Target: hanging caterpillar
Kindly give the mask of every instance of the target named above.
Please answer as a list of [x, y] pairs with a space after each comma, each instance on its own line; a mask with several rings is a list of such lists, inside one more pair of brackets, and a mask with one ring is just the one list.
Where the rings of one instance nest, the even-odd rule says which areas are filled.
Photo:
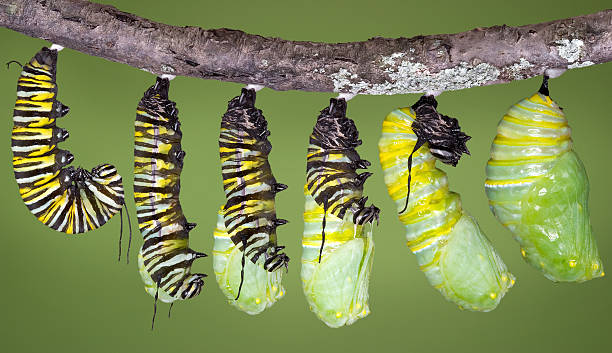
[[244, 280], [246, 256], [255, 265], [261, 257], [263, 267], [266, 271], [273, 272], [282, 267], [288, 268], [289, 257], [280, 251], [285, 247], [277, 245], [276, 227], [287, 223], [287, 221], [276, 217], [275, 204], [275, 194], [287, 188], [284, 184], [277, 183], [267, 159], [272, 147], [268, 139], [270, 133], [265, 118], [260, 110], [255, 107], [256, 94], [254, 89], [243, 88], [240, 95], [229, 101], [227, 110], [222, 118], [219, 142], [222, 169], [223, 185], [227, 201], [224, 207], [224, 221], [227, 233], [234, 244], [238, 246], [242, 253], [240, 282], [235, 299], [239, 299]]
[[263, 268], [263, 257], [256, 263], [245, 261], [243, 274], [244, 281], [239, 298], [237, 298], [240, 286], [242, 266], [241, 262], [243, 253], [239, 245], [234, 244], [226, 230], [223, 207], [221, 207], [218, 214], [217, 224], [214, 234], [213, 265], [217, 282], [221, 290], [226, 297], [229, 304], [251, 315], [255, 315], [262, 312], [284, 296], [285, 291], [282, 285], [282, 271], [276, 271], [270, 272]]
[[572, 281], [581, 282], [603, 276], [603, 269], [591, 228], [588, 207], [589, 184], [584, 166], [573, 149], [570, 127], [561, 108], [549, 97], [547, 77], [545, 77], [540, 91], [512, 106], [500, 122], [491, 149], [491, 156], [486, 168], [487, 179], [485, 187], [491, 209], [499, 221], [511, 231], [520, 245], [522, 254], [526, 261], [539, 270], [549, 279], [555, 281]]
[[422, 96], [416, 104], [409, 108], [401, 108], [390, 113], [384, 120], [379, 146], [380, 160], [389, 194], [397, 205], [400, 220], [405, 226], [409, 249], [417, 256], [418, 264], [432, 286], [439, 290], [447, 300], [454, 302], [462, 308], [478, 311], [489, 311], [495, 308], [507, 291], [514, 283], [514, 278], [475, 221], [462, 207], [459, 194], [449, 191], [446, 173], [436, 168], [436, 158], [455, 166], [462, 153], [468, 153], [464, 143], [470, 138], [461, 132], [457, 120], [440, 114], [436, 111], [437, 103], [433, 96]]
[[[307, 159], [307, 181], [304, 188], [305, 198], [303, 249], [301, 278], [304, 292], [311, 309], [324, 323], [331, 327], [338, 327], [351, 324], [369, 314], [368, 297], [369, 276], [371, 270], [373, 254], [372, 223], [379, 219], [379, 209], [373, 205], [365, 207], [367, 197], [363, 197], [363, 184], [372, 173], [366, 172], [357, 175], [356, 170], [367, 168], [371, 163], [361, 159], [355, 148], [361, 144], [354, 122], [346, 117], [346, 99], [330, 99], [330, 105], [321, 111], [311, 136]], [[370, 229], [364, 229], [366, 224], [370, 224]]]
[[134, 194], [140, 231], [144, 239], [138, 258], [139, 272], [145, 284], [145, 289], [150, 295], [155, 297], [154, 320], [157, 299], [167, 303], [193, 298], [200, 293], [205, 274], [190, 272], [194, 259], [207, 256], [189, 248], [189, 233], [197, 224], [188, 222], [183, 214], [179, 199], [180, 187], [180, 179], [185, 153], [181, 148], [182, 135], [176, 103], [168, 99], [169, 79], [158, 77], [156, 83], [146, 91], [138, 105], [135, 123], [134, 178]]
[[114, 215], [122, 210], [124, 203], [124, 192], [121, 177], [113, 165], [103, 163], [89, 171], [68, 166], [74, 159], [73, 154], [66, 150], [58, 149], [57, 144], [66, 140], [69, 136], [68, 131], [56, 126], [56, 119], [67, 115], [70, 108], [57, 100], [56, 68], [58, 49], [43, 48], [24, 66], [18, 81], [16, 102], [14, 110], [12, 137], [13, 166], [21, 197], [32, 214], [45, 225], [55, 230], [69, 234], [84, 233], [102, 226]]

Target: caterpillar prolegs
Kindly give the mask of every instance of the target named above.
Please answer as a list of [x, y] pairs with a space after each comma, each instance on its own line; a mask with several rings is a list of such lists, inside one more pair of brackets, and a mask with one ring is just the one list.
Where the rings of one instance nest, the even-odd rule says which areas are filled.
[[[265, 118], [260, 110], [255, 107], [256, 94], [254, 89], [243, 88], [240, 95], [229, 101], [227, 110], [222, 118], [219, 142], [223, 181], [223, 185], [227, 201], [223, 208], [223, 215], [225, 230], [219, 227], [215, 237], [215, 268], [218, 284], [228, 299], [237, 301], [236, 307], [251, 314], [258, 313], [276, 301], [284, 292], [280, 286], [281, 274], [267, 275], [260, 271], [274, 272], [283, 267], [287, 268], [289, 260], [288, 256], [281, 252], [284, 247], [277, 244], [276, 228], [288, 222], [277, 218], [275, 207], [275, 195], [288, 187], [277, 182], [272, 173], [268, 157], [272, 147], [268, 139], [270, 133]], [[235, 280], [238, 268], [240, 268], [240, 281]], [[264, 288], [275, 289], [268, 293], [263, 293]], [[240, 254], [240, 267], [236, 263], [238, 254]], [[246, 265], [247, 257], [254, 266]], [[235, 246], [229, 245], [227, 236]]]
[[487, 177], [485, 187], [491, 209], [499, 221], [511, 231], [520, 245], [522, 254], [526, 261], [539, 270], [549, 279], [555, 281], [572, 281], [581, 282], [605, 275], [591, 228], [588, 207], [589, 182], [583, 164], [573, 149], [568, 122], [562, 110], [549, 96], [546, 77], [539, 92], [513, 105], [499, 123], [486, 170]]
[[436, 113], [437, 102], [430, 96], [423, 96], [414, 106], [393, 111], [384, 120], [379, 146], [380, 160], [389, 194], [396, 203], [400, 221], [405, 225], [409, 249], [417, 256], [418, 264], [432, 286], [439, 290], [445, 298], [466, 309], [480, 311], [488, 311], [494, 309], [514, 282], [514, 278], [476, 222], [462, 207], [459, 195], [450, 191], [446, 174], [436, 167], [436, 159], [455, 165], [464, 149], [466, 139], [460, 131], [456, 120]]
[[330, 105], [321, 111], [310, 139], [307, 160], [307, 181], [304, 189], [305, 199], [303, 246], [301, 274], [303, 289], [311, 310], [326, 324], [331, 327], [338, 327], [351, 324], [369, 314], [368, 297], [369, 278], [373, 255], [372, 222], [378, 221], [379, 211], [374, 205], [365, 206], [368, 197], [363, 197], [363, 183], [372, 174], [368, 172], [357, 174], [355, 170], [366, 168], [370, 165], [368, 161], [361, 159], [355, 148], [361, 144], [354, 122], [346, 117], [346, 101], [342, 99], [330, 99]]
[[188, 222], [183, 214], [179, 199], [180, 187], [180, 179], [185, 153], [181, 148], [182, 133], [175, 102], [168, 99], [169, 79], [158, 77], [156, 83], [146, 91], [138, 105], [135, 123], [134, 176], [134, 194], [140, 231], [145, 239], [138, 256], [139, 271], [145, 285], [145, 290], [152, 296], [166, 303], [193, 298], [200, 293], [205, 274], [191, 272], [191, 267], [195, 259], [206, 256], [189, 248], [189, 233], [197, 225]]
[[113, 165], [103, 163], [89, 171], [82, 168], [67, 167], [75, 159], [71, 152], [57, 148], [57, 144], [66, 140], [69, 136], [68, 131], [56, 126], [56, 120], [68, 114], [70, 108], [57, 100], [56, 70], [58, 50], [44, 47], [24, 66], [18, 81], [16, 102], [14, 107], [12, 138], [13, 166], [21, 197], [28, 208], [43, 224], [55, 230], [69, 234], [83, 233], [101, 227], [114, 215], [122, 210], [124, 203], [124, 192], [121, 177]]

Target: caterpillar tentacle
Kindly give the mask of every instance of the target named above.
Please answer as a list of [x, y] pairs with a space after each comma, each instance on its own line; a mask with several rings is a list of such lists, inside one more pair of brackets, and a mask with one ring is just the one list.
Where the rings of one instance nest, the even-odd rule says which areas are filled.
[[[396, 203], [400, 221], [405, 225], [409, 249], [416, 255], [420, 268], [425, 274], [430, 284], [440, 291], [444, 297], [465, 309], [481, 311], [493, 310], [514, 282], [514, 278], [476, 222], [462, 207], [459, 195], [449, 190], [446, 173], [436, 168], [436, 159], [455, 166], [462, 153], [467, 153], [465, 143], [469, 137], [462, 133], [456, 120], [437, 113], [435, 98], [424, 96], [414, 106], [393, 111], [385, 118], [379, 143], [379, 154], [389, 195]], [[415, 148], [419, 141], [428, 141], [419, 148]], [[411, 167], [405, 162], [413, 156]]]
[[331, 327], [338, 327], [351, 324], [369, 314], [368, 297], [369, 276], [372, 264], [373, 249], [372, 230], [365, 231], [366, 225], [378, 222], [379, 209], [373, 205], [366, 206], [367, 197], [363, 197], [363, 183], [372, 174], [367, 172], [359, 174], [355, 170], [366, 168], [371, 164], [362, 159], [354, 149], [361, 144], [354, 122], [346, 117], [346, 101], [342, 99], [331, 99], [329, 107], [322, 110], [310, 138], [307, 160], [307, 178], [304, 190], [306, 200], [304, 216], [305, 227], [302, 242], [303, 247], [301, 276], [304, 291], [311, 309], [324, 323]]
[[[284, 292], [280, 287], [281, 274], [265, 274], [260, 271], [275, 272], [282, 267], [288, 268], [289, 257], [280, 251], [285, 247], [277, 245], [276, 228], [288, 222], [277, 217], [275, 207], [275, 195], [288, 187], [277, 182], [272, 173], [268, 158], [271, 148], [268, 138], [270, 134], [265, 118], [260, 110], [255, 107], [256, 89], [242, 88], [241, 95], [232, 99], [228, 104], [228, 109], [222, 118], [219, 142], [224, 190], [227, 200], [223, 208], [223, 228], [218, 225], [215, 234], [215, 249], [223, 249], [215, 254], [215, 265], [215, 271], [219, 285], [228, 299], [232, 297], [234, 306], [250, 314], [257, 314], [280, 298]], [[238, 284], [232, 282], [236, 264], [230, 261], [234, 256], [236, 251], [240, 253], [240, 279]], [[269, 295], [261, 290], [275, 288]], [[232, 244], [226, 242], [227, 237]]]
[[22, 69], [17, 88], [17, 98], [14, 109], [12, 137], [13, 167], [20, 194], [24, 202], [32, 214], [45, 225], [55, 230], [69, 234], [83, 233], [100, 227], [124, 207], [124, 192], [121, 178], [114, 166], [107, 164], [98, 165], [90, 171], [69, 166], [75, 158], [69, 151], [59, 149], [57, 145], [69, 137], [68, 131], [56, 126], [56, 119], [66, 116], [71, 109], [57, 100], [56, 68], [57, 64], [57, 50], [42, 48]]
[[166, 303], [193, 298], [199, 294], [204, 283], [205, 274], [190, 272], [194, 260], [206, 256], [189, 248], [189, 233], [197, 224], [188, 222], [183, 214], [179, 199], [181, 174], [185, 152], [181, 150], [182, 133], [175, 103], [168, 98], [169, 80], [158, 77], [156, 83], [146, 91], [138, 105], [135, 126], [134, 196], [136, 205], [139, 228], [144, 240], [138, 256], [139, 271], [145, 285], [145, 290], [151, 295]]
[[526, 261], [539, 270], [549, 279], [555, 281], [572, 281], [581, 282], [603, 276], [603, 267], [591, 228], [588, 209], [589, 184], [584, 166], [573, 149], [568, 122], [562, 110], [549, 96], [548, 77], [545, 75], [539, 92], [513, 105], [500, 122], [491, 149], [491, 156], [486, 168], [487, 179], [485, 185], [490, 207], [498, 220], [513, 233], [521, 248], [521, 252]]

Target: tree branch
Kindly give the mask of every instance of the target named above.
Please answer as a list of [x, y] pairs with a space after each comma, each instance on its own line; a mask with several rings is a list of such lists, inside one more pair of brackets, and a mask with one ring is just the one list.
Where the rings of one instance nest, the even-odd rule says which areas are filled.
[[544, 23], [518, 27], [500, 26], [474, 29], [468, 32], [392, 39], [376, 37], [366, 41], [336, 44], [289, 41], [277, 38], [268, 38], [228, 29], [205, 30], [198, 27], [174, 27], [119, 11], [114, 7], [81, 0], [0, 0], [0, 26], [102, 58], [130, 65], [157, 74], [167, 74], [263, 85], [278, 90], [330, 91], [360, 94], [394, 94], [453, 90], [508, 82], [542, 75], [546, 69], [571, 69], [612, 61], [612, 10]]

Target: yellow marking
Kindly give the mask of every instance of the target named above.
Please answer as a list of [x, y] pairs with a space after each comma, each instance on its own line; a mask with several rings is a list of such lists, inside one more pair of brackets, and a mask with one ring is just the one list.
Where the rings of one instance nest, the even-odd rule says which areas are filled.
[[485, 181], [485, 185], [493, 186], [508, 185], [514, 185], [528, 183], [532, 183], [536, 181], [540, 177], [524, 177], [526, 178], [517, 179], [495, 180], [488, 179]]
[[494, 140], [493, 143], [497, 145], [514, 146], [553, 146], [558, 144], [564, 142], [571, 140], [571, 138], [568, 133], [567, 135], [563, 135], [557, 138], [532, 137], [516, 138], [509, 138], [501, 135], [497, 135]]
[[592, 268], [595, 270], [599, 269], [599, 264], [597, 263], [593, 263]]
[[488, 161], [488, 165], [495, 166], [513, 166], [525, 164], [530, 164], [536, 162], [548, 162], [553, 160], [557, 158], [557, 156], [521, 156], [521, 159], [509, 160], [503, 160], [491, 159]]
[[497, 294], [493, 292], [492, 291], [489, 295], [491, 299], [495, 299], [497, 296]]
[[341, 318], [343, 314], [340, 312], [338, 312], [335, 314], [336, 318]]
[[256, 298], [255, 301], [256, 304], [260, 304], [261, 303], [261, 299], [260, 298]]
[[577, 263], [576, 260], [570, 260], [569, 262], [569, 266], [572, 268], [576, 267]]

